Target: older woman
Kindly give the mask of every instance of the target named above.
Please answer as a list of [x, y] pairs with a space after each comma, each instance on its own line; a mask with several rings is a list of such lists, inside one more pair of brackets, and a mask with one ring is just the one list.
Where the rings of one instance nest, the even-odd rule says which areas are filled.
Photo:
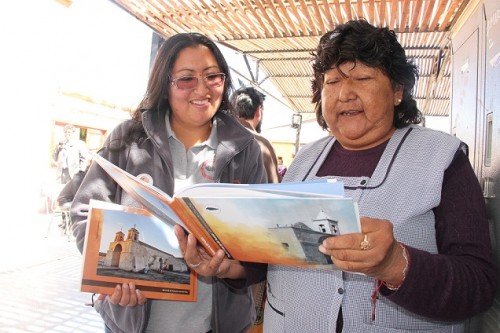
[[[496, 279], [491, 252], [484, 202], [478, 182], [458, 139], [451, 136], [414, 125], [420, 122], [420, 115], [412, 94], [417, 72], [415, 66], [408, 62], [403, 49], [392, 32], [384, 28], [376, 28], [363, 21], [350, 21], [322, 37], [317, 50], [314, 64], [313, 101], [317, 106], [317, 119], [322, 127], [330, 130], [332, 136], [311, 144], [298, 155], [286, 176], [286, 181], [333, 177], [343, 180], [348, 195], [357, 200], [362, 217], [362, 233], [327, 239], [320, 247], [343, 272], [321, 272], [270, 266], [268, 273], [270, 306], [266, 310], [267, 327], [282, 331], [347, 332], [402, 332], [409, 331], [458, 332], [464, 329], [462, 321], [488, 308], [493, 299]], [[303, 298], [320, 305], [305, 313], [297, 304]], [[288, 290], [301, 290], [291, 294]]]
[[[324, 178], [336, 178], [344, 182], [346, 194], [356, 200], [360, 209], [362, 233], [326, 238], [318, 250], [331, 257], [338, 270], [331, 271], [272, 265], [267, 268], [268, 300], [264, 317], [264, 332], [350, 332], [463, 332], [465, 320], [487, 309], [492, 303], [496, 286], [496, 271], [493, 261], [484, 201], [478, 181], [458, 139], [450, 135], [418, 126], [421, 116], [412, 94], [418, 70], [407, 58], [393, 31], [375, 27], [360, 19], [340, 25], [322, 37], [315, 53], [313, 89], [313, 99], [319, 124], [332, 134], [301, 149], [286, 174], [284, 181], [300, 181]], [[246, 272], [240, 275], [224, 274], [230, 278], [247, 278], [232, 283], [250, 284], [265, 278], [265, 266], [245, 265]], [[211, 263], [220, 275], [223, 269], [215, 265], [222, 257], [215, 257]], [[196, 260], [193, 248], [188, 245], [188, 256]]]

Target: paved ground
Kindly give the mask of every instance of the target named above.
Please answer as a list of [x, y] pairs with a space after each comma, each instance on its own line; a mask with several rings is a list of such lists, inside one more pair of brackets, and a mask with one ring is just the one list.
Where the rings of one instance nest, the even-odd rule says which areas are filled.
[[80, 332], [91, 333], [96, 332], [103, 333], [104, 329], [100, 317], [92, 307], [84, 305], [91, 301], [91, 294], [79, 292], [79, 285], [81, 256], [77, 249], [73, 238], [68, 239], [57, 225], [59, 221], [54, 220], [49, 231], [50, 215], [39, 214], [35, 216], [22, 218], [22, 212], [17, 216], [8, 217], [8, 226], [7, 230], [4, 222], [0, 239], [0, 333], [51, 332]]

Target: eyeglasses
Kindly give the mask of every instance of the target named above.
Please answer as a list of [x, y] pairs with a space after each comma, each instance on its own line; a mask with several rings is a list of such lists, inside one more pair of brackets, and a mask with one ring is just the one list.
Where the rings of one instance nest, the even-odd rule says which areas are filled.
[[[176, 78], [171, 81], [172, 85], [181, 90], [191, 90], [195, 89], [198, 85], [199, 81], [199, 76], [181, 76], [183, 77]], [[213, 74], [208, 74], [202, 77], [206, 85], [212, 88], [218, 87], [224, 84], [225, 80], [226, 74], [222, 73], [211, 73]]]

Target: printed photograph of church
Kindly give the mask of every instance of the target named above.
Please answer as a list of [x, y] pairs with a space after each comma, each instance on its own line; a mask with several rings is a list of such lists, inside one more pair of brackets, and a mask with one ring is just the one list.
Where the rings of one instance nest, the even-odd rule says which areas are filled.
[[183, 284], [189, 284], [189, 270], [182, 258], [173, 255], [157, 248], [140, 240], [140, 232], [135, 225], [128, 230], [127, 236], [121, 231], [116, 231], [114, 240], [109, 243], [109, 249], [105, 252], [100, 252], [97, 271], [97, 275], [108, 276], [113, 276], [154, 281], [164, 281]]
[[280, 240], [283, 247], [286, 251], [292, 255], [300, 257], [305, 257], [307, 261], [315, 262], [319, 264], [332, 264], [331, 258], [318, 251], [319, 244], [327, 237], [335, 236], [339, 234], [339, 228], [338, 221], [331, 219], [322, 209], [316, 217], [310, 220], [300, 221], [290, 224], [277, 224], [276, 227], [269, 228], [269, 232], [276, 238]]

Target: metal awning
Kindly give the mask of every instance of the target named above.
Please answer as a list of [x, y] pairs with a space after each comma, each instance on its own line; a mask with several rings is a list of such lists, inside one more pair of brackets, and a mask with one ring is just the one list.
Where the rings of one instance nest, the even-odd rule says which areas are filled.
[[259, 85], [266, 80], [270, 80], [283, 96], [292, 110], [302, 113], [313, 113], [313, 106], [310, 101], [312, 72], [309, 55], [315, 48], [322, 34], [330, 30], [339, 22], [344, 22], [350, 19], [364, 18], [376, 26], [387, 26], [397, 32], [398, 39], [419, 68], [420, 74], [415, 93], [418, 105], [424, 115], [447, 116], [450, 110], [451, 81], [450, 76], [450, 62], [451, 48], [450, 31], [471, 0], [287, 0], [241, 0], [237, 1], [225, 0], [210, 1], [200, 0], [191, 1], [177, 0], [112, 0], [164, 37], [181, 32], [198, 31], [254, 60], [265, 77], [257, 77], [257, 71], [249, 73], [253, 85]]

